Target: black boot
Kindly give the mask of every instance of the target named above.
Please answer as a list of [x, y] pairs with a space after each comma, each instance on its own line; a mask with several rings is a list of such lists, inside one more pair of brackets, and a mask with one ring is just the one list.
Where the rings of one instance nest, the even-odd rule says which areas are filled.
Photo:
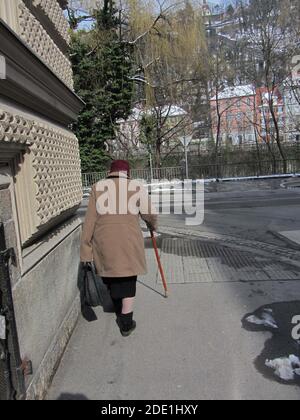
[[136, 323], [133, 319], [133, 312], [132, 312], [128, 314], [120, 314], [117, 319], [117, 323], [120, 329], [121, 334], [125, 337], [129, 336], [136, 328]]

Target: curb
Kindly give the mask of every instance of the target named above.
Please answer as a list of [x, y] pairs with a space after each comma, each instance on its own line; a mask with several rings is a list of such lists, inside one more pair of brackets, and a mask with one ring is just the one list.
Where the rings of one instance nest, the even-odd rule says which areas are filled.
[[293, 241], [285, 236], [276, 231], [268, 230], [270, 231], [266, 231], [271, 234], [276, 238], [281, 240], [284, 242], [291, 248], [298, 251], [300, 250], [300, 244], [297, 244], [299, 243]]
[[[276, 255], [282, 258], [289, 260], [298, 261], [300, 260], [300, 256], [299, 252], [300, 248], [295, 249], [287, 248], [282, 248], [277, 246], [262, 242], [255, 241], [234, 237], [230, 235], [213, 234], [208, 232], [199, 232], [183, 231], [182, 229], [161, 227], [159, 230], [160, 233], [169, 234], [176, 236], [182, 236], [196, 238], [203, 240], [222, 243], [226, 246], [242, 247], [246, 249], [260, 253]], [[293, 246], [295, 245], [293, 242]]]

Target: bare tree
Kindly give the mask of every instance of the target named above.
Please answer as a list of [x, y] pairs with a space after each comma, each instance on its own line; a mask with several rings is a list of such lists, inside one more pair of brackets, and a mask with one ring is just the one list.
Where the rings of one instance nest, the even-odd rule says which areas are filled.
[[218, 36], [211, 38], [209, 44], [210, 52], [210, 56], [208, 64], [210, 77], [209, 86], [210, 96], [215, 106], [211, 110], [212, 119], [211, 123], [215, 131], [215, 148], [213, 158], [215, 163], [217, 163], [219, 151], [219, 149], [222, 143], [222, 132], [223, 120], [229, 110], [233, 106], [232, 102], [227, 106], [222, 106], [222, 97], [221, 93], [225, 87], [231, 84], [233, 75], [229, 60], [227, 54], [227, 49], [222, 39]]
[[[198, 97], [199, 85], [204, 81], [204, 75], [207, 70], [205, 60], [207, 53], [204, 28], [200, 12], [194, 8], [188, 1], [175, 3], [163, 1], [157, 2], [154, 8], [149, 7], [149, 2], [146, 6], [142, 0], [130, 0], [128, 36], [135, 48], [136, 66], [136, 73], [132, 79], [140, 86], [140, 99], [146, 111], [155, 123], [154, 149], [157, 166], [161, 164], [161, 154], [173, 140], [177, 140], [177, 145], [170, 146], [169, 151], [181, 146], [178, 140], [178, 133], [190, 130], [192, 125], [193, 115]], [[186, 111], [186, 115], [182, 116], [173, 126], [169, 123], [174, 120], [172, 113], [175, 107], [181, 107]]]
[[276, 101], [278, 89], [287, 77], [289, 72], [288, 65], [297, 47], [297, 43], [294, 34], [294, 30], [290, 24], [290, 20], [293, 7], [292, 0], [252, 0], [249, 7], [241, 9], [244, 24], [243, 27], [243, 42], [246, 38], [247, 49], [252, 50], [257, 59], [247, 65], [247, 75], [252, 82], [257, 87], [261, 86], [266, 90], [268, 108], [270, 113], [272, 124], [267, 124], [268, 137], [274, 140], [278, 148], [283, 164], [285, 173], [287, 170], [287, 161], [284, 149], [282, 145], [283, 135], [282, 127], [279, 121], [278, 105]]

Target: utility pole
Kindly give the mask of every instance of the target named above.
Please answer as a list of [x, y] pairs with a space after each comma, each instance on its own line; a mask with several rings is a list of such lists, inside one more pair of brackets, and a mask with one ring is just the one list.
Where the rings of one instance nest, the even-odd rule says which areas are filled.
[[151, 178], [151, 182], [154, 178], [153, 175], [153, 169], [152, 154], [150, 150], [149, 154], [150, 170]]
[[190, 178], [189, 177], [188, 162], [188, 148], [186, 142], [186, 137], [185, 139], [185, 155], [186, 171], [186, 179]]
[[185, 133], [180, 139], [181, 142], [184, 147], [185, 157], [185, 175], [187, 180], [189, 177], [188, 159], [188, 147], [189, 145], [192, 140], [192, 136], [190, 135], [186, 136]]

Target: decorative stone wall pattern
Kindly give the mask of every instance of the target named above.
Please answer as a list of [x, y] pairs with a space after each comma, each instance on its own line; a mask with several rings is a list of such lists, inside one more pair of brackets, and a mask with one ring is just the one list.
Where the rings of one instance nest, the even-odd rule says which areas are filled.
[[30, 153], [25, 156], [24, 160], [20, 165], [21, 173], [17, 174], [16, 191], [22, 243], [26, 242], [37, 230], [41, 226], [46, 224], [67, 210], [79, 205], [82, 199], [82, 187], [79, 150], [77, 138], [71, 132], [25, 118], [18, 115], [14, 115], [7, 111], [0, 109], [0, 143], [16, 143], [28, 145]]
[[19, 22], [21, 30], [20, 35], [24, 41], [44, 62], [69, 88], [73, 90], [73, 73], [71, 64], [69, 60], [59, 49], [43, 27], [30, 12], [28, 8], [23, 3], [19, 3]]
[[33, 125], [33, 122], [26, 119], [18, 115], [13, 115], [4, 111], [0, 109], [0, 142], [8, 142], [26, 144], [29, 140]]
[[38, 5], [42, 8], [44, 12], [53, 23], [55, 27], [64, 40], [69, 44], [70, 42], [69, 26], [67, 21], [59, 4], [56, 0], [33, 0], [33, 5], [37, 7]]
[[77, 138], [73, 135], [67, 135], [44, 125], [33, 124], [33, 133], [34, 143], [32, 149], [33, 154], [34, 181], [36, 185], [36, 199], [39, 203], [37, 213], [41, 224], [45, 224], [56, 216], [80, 203], [82, 198], [82, 192], [80, 162]]
[[12, 29], [17, 33], [19, 33], [19, 27], [18, 10], [18, 6], [19, 0], [0, 0], [0, 18]]

